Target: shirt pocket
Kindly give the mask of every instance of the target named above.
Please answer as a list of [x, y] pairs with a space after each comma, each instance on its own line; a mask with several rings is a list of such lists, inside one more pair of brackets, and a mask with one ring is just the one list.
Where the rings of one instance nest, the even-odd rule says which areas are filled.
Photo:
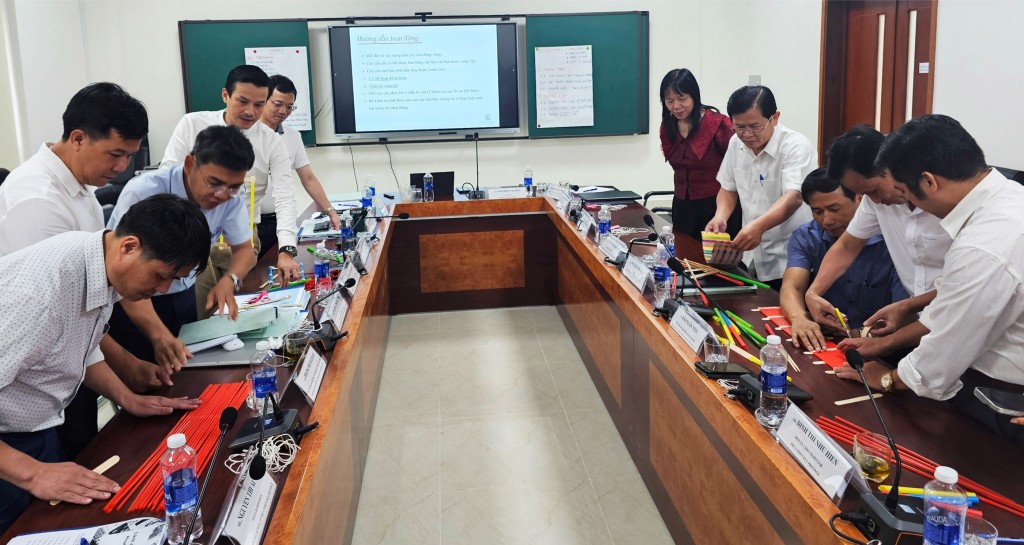
[[[891, 287], [888, 282], [879, 284], [872, 284], [868, 282], [863, 282], [860, 286], [857, 294], [858, 298], [857, 303], [857, 307], [864, 313], [863, 317], [859, 317], [860, 322], [866, 319], [881, 308], [891, 303]], [[857, 323], [858, 329], [861, 324]]]
[[922, 266], [941, 268], [944, 265], [945, 255], [951, 244], [951, 239], [945, 235], [919, 234], [916, 238], [916, 245], [918, 252], [918, 260]]

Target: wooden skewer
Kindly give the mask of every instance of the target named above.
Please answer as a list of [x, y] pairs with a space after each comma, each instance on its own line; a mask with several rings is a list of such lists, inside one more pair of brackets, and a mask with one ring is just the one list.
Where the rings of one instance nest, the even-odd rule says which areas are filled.
[[[102, 475], [106, 471], [115, 465], [120, 461], [120, 457], [117, 455], [115, 455], [110, 458], [92, 470], [96, 473]], [[51, 500], [50, 503], [51, 506], [55, 506], [62, 502], [59, 500]]]

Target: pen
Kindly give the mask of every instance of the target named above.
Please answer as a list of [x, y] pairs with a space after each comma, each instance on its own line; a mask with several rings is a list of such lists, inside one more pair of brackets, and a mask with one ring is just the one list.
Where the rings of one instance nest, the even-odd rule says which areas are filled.
[[835, 308], [835, 312], [838, 318], [839, 322], [844, 329], [848, 337], [852, 337], [852, 336], [843, 316], [838, 307], [833, 307]]
[[762, 186], [763, 186], [765, 178], [764, 177], [764, 176], [759, 174], [759, 180]]
[[85, 538], [80, 538], [80, 542], [79, 545], [90, 545], [88, 540]]

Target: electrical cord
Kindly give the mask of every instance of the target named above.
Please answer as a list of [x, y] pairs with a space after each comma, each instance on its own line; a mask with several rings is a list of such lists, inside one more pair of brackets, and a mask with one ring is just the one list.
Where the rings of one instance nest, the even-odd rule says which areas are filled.
[[355, 160], [354, 155], [353, 149], [350, 141], [347, 146], [350, 154], [351, 159], [351, 163], [355, 184], [357, 192], [360, 192], [360, 188], [358, 176], [356, 172]]
[[854, 513], [838, 513], [831, 516], [829, 520], [830, 529], [839, 537], [845, 541], [858, 545], [881, 545], [881, 541], [876, 539], [867, 542], [861, 541], [845, 534], [835, 527], [835, 520], [839, 519], [856, 524], [857, 523], [865, 524], [869, 522], [869, 518], [867, 515]]
[[385, 141], [384, 146], [386, 151], [389, 159], [389, 165], [396, 183], [396, 187], [401, 187], [399, 182], [393, 166], [392, 157], [390, 153], [389, 146]]

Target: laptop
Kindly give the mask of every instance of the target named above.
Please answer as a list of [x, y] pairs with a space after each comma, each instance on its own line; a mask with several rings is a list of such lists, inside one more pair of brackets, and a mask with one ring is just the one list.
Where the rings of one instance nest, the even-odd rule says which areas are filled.
[[[454, 171], [444, 171], [442, 172], [431, 172], [434, 179], [434, 185], [435, 199], [454, 197]], [[423, 187], [423, 178], [426, 173], [410, 173], [410, 182], [411, 186], [422, 189]]]

